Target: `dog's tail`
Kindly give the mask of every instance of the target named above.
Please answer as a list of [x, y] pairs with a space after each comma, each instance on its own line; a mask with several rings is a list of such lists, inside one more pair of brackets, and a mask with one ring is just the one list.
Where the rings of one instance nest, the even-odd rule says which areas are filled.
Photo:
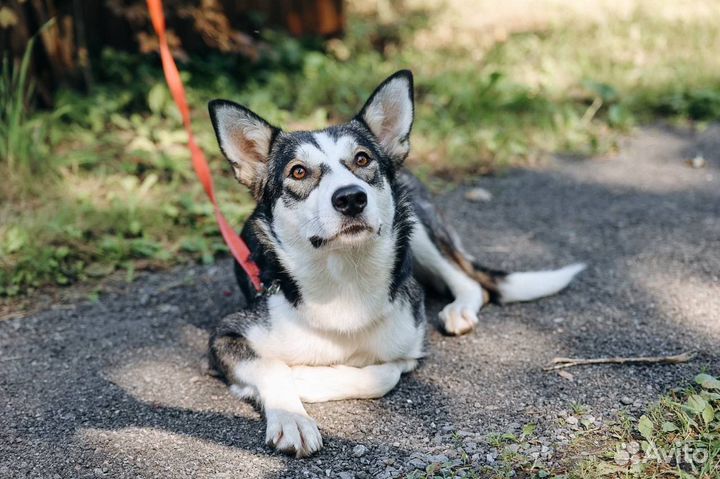
[[516, 272], [508, 274], [496, 281], [499, 296], [498, 300], [504, 303], [513, 302], [528, 301], [555, 294], [564, 289], [578, 273], [585, 269], [586, 265], [582, 263], [576, 263], [556, 270], [552, 270], [529, 272]]
[[482, 286], [487, 293], [486, 302], [503, 303], [529, 301], [558, 293], [570, 283], [576, 275], [586, 268], [585, 263], [577, 263], [553, 270], [526, 272], [514, 272], [510, 273], [486, 268], [474, 260], [458, 261], [459, 266]]

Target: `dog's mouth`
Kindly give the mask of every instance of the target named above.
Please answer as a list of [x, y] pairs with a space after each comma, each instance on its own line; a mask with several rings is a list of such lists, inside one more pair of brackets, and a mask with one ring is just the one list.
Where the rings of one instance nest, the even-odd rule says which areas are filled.
[[363, 235], [363, 233], [372, 233], [376, 230], [364, 223], [355, 222], [343, 226], [337, 233], [328, 238], [324, 238], [317, 236], [311, 236], [309, 239], [314, 248], [319, 248], [327, 244], [336, 240], [353, 240]]
[[372, 232], [372, 228], [365, 224], [352, 224], [342, 228], [334, 237], [345, 236], [351, 236], [359, 234], [363, 232], [368, 231]]

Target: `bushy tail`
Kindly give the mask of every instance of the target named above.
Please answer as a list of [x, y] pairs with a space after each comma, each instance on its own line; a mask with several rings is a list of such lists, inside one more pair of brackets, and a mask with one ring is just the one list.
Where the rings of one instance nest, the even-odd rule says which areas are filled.
[[489, 294], [488, 301], [496, 303], [503, 303], [529, 301], [558, 293], [566, 287], [578, 273], [586, 268], [585, 263], [577, 263], [555, 270], [507, 273], [485, 268], [476, 262], [472, 261], [472, 271], [465, 271], [472, 277], [478, 281]]
[[506, 303], [510, 302], [529, 301], [557, 293], [566, 287], [578, 273], [585, 269], [586, 265], [582, 263], [577, 263], [556, 270], [529, 272], [517, 272], [509, 274], [497, 282], [500, 302]]

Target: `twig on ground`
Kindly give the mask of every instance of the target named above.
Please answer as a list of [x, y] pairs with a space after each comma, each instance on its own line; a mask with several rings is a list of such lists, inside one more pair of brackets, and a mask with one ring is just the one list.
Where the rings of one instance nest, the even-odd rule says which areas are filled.
[[22, 359], [22, 357], [20, 356], [15, 356], [13, 357], [6, 357], [0, 358], [0, 362], [8, 361], [12, 361]]
[[625, 357], [587, 358], [574, 358], [558, 357], [553, 359], [549, 365], [542, 368], [547, 371], [554, 370], [583, 365], [604, 364], [676, 364], [689, 362], [696, 356], [696, 352], [692, 351], [676, 355], [670, 356], [638, 357]]

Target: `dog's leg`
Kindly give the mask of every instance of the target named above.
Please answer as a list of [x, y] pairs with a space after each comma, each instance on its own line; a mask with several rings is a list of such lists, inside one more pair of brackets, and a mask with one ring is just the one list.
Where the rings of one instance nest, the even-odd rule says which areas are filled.
[[297, 392], [303, 402], [320, 402], [350, 399], [368, 399], [382, 397], [395, 387], [403, 373], [413, 370], [417, 365], [417, 360], [409, 359], [362, 367], [353, 367], [341, 365], [326, 367], [304, 366], [293, 366], [291, 369]]
[[243, 314], [237, 313], [223, 319], [210, 339], [210, 368], [222, 374], [229, 383], [231, 392], [242, 398], [254, 400], [263, 408], [266, 419], [266, 443], [281, 451], [301, 457], [310, 455], [322, 448], [322, 438], [315, 422], [306, 412], [294, 385], [292, 370], [283, 361], [257, 357], [244, 336]]
[[416, 274], [423, 283], [442, 291], [449, 291], [454, 297], [454, 301], [443, 309], [439, 315], [446, 331], [451, 334], [462, 334], [471, 330], [477, 322], [477, 314], [481, 306], [487, 302], [502, 303], [532, 300], [557, 293], [566, 287], [585, 266], [581, 263], [554, 270], [510, 273], [485, 267], [464, 250], [461, 240], [450, 225], [446, 223], [433, 203], [431, 194], [420, 181], [406, 170], [402, 170], [400, 179], [410, 193], [418, 220], [411, 242], [411, 247], [416, 267]]
[[292, 369], [282, 361], [269, 359], [256, 359], [239, 363], [233, 370], [233, 384], [231, 391], [243, 398], [253, 397], [262, 405], [266, 419], [266, 443], [283, 452], [301, 457], [308, 456], [322, 448], [322, 438], [315, 422], [306, 412], [294, 385]]
[[417, 225], [411, 241], [411, 246], [419, 274], [430, 282], [438, 282], [447, 287], [454, 298], [453, 302], [445, 306], [439, 314], [440, 319], [446, 332], [457, 335], [466, 333], [473, 329], [478, 321], [477, 315], [484, 302], [484, 294], [480, 284], [467, 275], [453, 262], [444, 256], [430, 238], [423, 225]]

